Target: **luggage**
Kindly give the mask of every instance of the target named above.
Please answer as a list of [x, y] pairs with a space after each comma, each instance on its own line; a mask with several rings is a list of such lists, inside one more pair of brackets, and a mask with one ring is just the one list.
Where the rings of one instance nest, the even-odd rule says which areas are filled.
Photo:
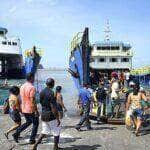
[[131, 119], [131, 113], [133, 113], [129, 110], [128, 110], [125, 117], [125, 123], [126, 127], [131, 127], [132, 124]]

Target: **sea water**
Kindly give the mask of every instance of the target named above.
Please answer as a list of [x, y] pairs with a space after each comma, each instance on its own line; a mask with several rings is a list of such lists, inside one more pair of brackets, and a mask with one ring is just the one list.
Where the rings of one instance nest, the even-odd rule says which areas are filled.
[[[34, 84], [38, 92], [39, 92], [46, 86], [45, 83], [46, 79], [50, 77], [54, 79], [55, 81], [55, 88], [58, 85], [62, 86], [62, 91], [64, 102], [65, 105], [68, 111], [67, 114], [70, 115], [75, 115], [76, 113], [76, 105], [78, 98], [77, 90], [76, 89], [73, 82], [71, 77], [67, 71], [57, 71], [47, 70], [41, 69], [43, 70], [38, 70], [35, 78], [35, 82]], [[9, 94], [8, 90], [4, 90], [0, 89], [0, 105], [2, 105], [4, 101], [8, 96]], [[26, 81], [24, 80], [8, 80], [8, 83], [11, 85], [19, 85], [24, 83]], [[1, 80], [0, 79], [0, 84], [1, 84], [5, 81]]]

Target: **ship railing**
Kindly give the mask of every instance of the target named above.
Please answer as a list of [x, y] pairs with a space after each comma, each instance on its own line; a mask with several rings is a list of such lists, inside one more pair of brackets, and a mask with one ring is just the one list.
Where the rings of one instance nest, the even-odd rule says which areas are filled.
[[78, 32], [73, 38], [71, 42], [71, 51], [74, 50], [75, 47], [81, 42], [82, 38], [83, 32]]
[[131, 73], [134, 75], [141, 75], [150, 74], [150, 67], [148, 66], [149, 67], [144, 67], [136, 69], [131, 70]]
[[121, 56], [133, 56], [133, 51], [131, 51], [131, 50], [127, 52], [117, 51], [109, 51], [111, 50], [107, 51], [100, 51], [99, 50], [91, 52], [94, 54], [102, 54], [108, 56], [120, 55]]

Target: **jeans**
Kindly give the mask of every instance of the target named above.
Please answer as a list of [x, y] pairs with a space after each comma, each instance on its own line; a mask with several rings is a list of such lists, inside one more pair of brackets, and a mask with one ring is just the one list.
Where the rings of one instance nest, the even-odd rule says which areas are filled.
[[[113, 97], [111, 101], [111, 112], [112, 112], [112, 117], [114, 117], [115, 113], [117, 118], [119, 114], [119, 111], [121, 106], [120, 99], [118, 98], [118, 99], [114, 99]], [[115, 108], [116, 108], [116, 113], [114, 112]], [[117, 107], [117, 108], [116, 107]]]
[[32, 124], [33, 124], [32, 131], [30, 136], [30, 140], [35, 140], [36, 135], [38, 130], [39, 122], [39, 117], [34, 114], [35, 113], [31, 114], [24, 113], [24, 115], [26, 122], [23, 124], [18, 128], [17, 127], [16, 133], [17, 135], [21, 135], [19, 134], [23, 131]]
[[90, 128], [91, 126], [91, 124], [89, 120], [90, 106], [90, 102], [88, 102], [82, 106], [83, 108], [83, 114], [80, 119], [80, 122], [76, 125], [79, 127], [80, 127], [84, 124], [82, 123], [86, 123], [87, 128]]
[[105, 110], [106, 106], [105, 102], [98, 102], [97, 116], [97, 120], [100, 120], [100, 117], [104, 115], [105, 115]]

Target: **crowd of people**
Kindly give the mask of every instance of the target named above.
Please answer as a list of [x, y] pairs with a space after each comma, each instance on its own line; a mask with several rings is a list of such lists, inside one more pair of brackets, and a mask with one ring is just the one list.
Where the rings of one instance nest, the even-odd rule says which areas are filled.
[[[14, 121], [14, 125], [4, 133], [4, 134], [8, 140], [9, 135], [12, 131], [16, 131], [11, 135], [16, 143], [19, 143], [19, 138], [21, 133], [32, 124], [32, 128], [30, 137], [29, 144], [33, 144], [33, 150], [37, 149], [38, 145], [47, 135], [51, 133], [54, 137], [54, 145], [53, 150], [59, 150], [59, 142], [61, 127], [61, 121], [63, 117], [64, 111], [67, 111], [63, 101], [63, 97], [61, 92], [62, 88], [61, 86], [57, 86], [54, 92], [55, 80], [49, 77], [46, 81], [46, 87], [41, 91], [39, 96], [40, 102], [42, 108], [41, 117], [41, 122], [42, 126], [41, 133], [36, 141], [36, 138], [39, 126], [39, 113], [36, 101], [36, 89], [34, 86], [34, 74], [28, 73], [26, 77], [26, 82], [19, 88], [16, 86], [11, 87], [10, 92], [9, 98], [8, 98], [10, 118]], [[140, 87], [138, 83], [131, 79], [130, 74], [126, 71], [126, 76], [121, 72], [119, 76], [116, 72], [112, 72], [110, 81], [107, 76], [101, 74], [97, 81], [92, 72], [90, 78], [90, 84], [85, 84], [80, 88], [79, 93], [79, 98], [78, 102], [80, 105], [82, 111], [80, 121], [75, 127], [76, 130], [80, 131], [83, 124], [87, 127], [87, 130], [92, 130], [89, 114], [90, 116], [91, 106], [92, 101], [95, 105], [95, 98], [97, 103], [97, 123], [101, 123], [101, 117], [105, 116], [108, 117], [107, 110], [107, 100], [110, 99], [111, 107], [111, 114], [110, 118], [118, 118], [121, 104], [120, 97], [120, 92], [123, 92], [125, 86], [128, 89], [125, 94], [126, 96], [124, 103], [125, 109], [124, 115], [126, 112], [130, 112], [131, 119], [135, 128], [135, 134], [139, 136], [139, 133], [142, 122], [143, 109], [141, 104], [141, 100], [147, 101], [148, 100], [144, 92], [140, 91]], [[23, 115], [25, 119], [25, 123], [22, 123], [21, 115]], [[134, 117], [136, 113], [136, 119]]]
[[[99, 73], [98, 75], [95, 73], [91, 72], [90, 77], [90, 84], [84, 84], [83, 89], [82, 87], [79, 91], [79, 97], [78, 104], [80, 105], [81, 111], [81, 118], [79, 122], [76, 126], [76, 128], [79, 132], [81, 130], [81, 126], [85, 123], [87, 127], [87, 129], [92, 129], [91, 126], [89, 119], [91, 109], [91, 105], [93, 106], [96, 102], [97, 110], [97, 123], [99, 124], [104, 117], [106, 118], [110, 118], [110, 119], [122, 117], [121, 115], [120, 117], [120, 108], [123, 113], [122, 115], [126, 116], [126, 112], [130, 112], [131, 122], [133, 122], [133, 126], [135, 129], [135, 135], [138, 136], [142, 122], [142, 118], [144, 111], [144, 109], [141, 103], [143, 101], [147, 102], [149, 100], [146, 96], [146, 94], [143, 89], [141, 90], [139, 82], [133, 78], [133, 77], [128, 70], [124, 72], [119, 72], [121, 73], [113, 72], [112, 71], [110, 78], [105, 74]], [[108, 105], [110, 106], [111, 110], [112, 111], [108, 113]], [[123, 102], [123, 106], [122, 108], [122, 104]]]
[[[46, 86], [40, 93], [40, 103], [42, 108], [41, 117], [42, 126], [41, 133], [36, 142], [36, 138], [39, 126], [39, 112], [37, 107], [36, 98], [35, 93], [36, 95], [36, 90], [33, 83], [34, 83], [34, 74], [30, 73], [28, 73], [26, 77], [27, 81], [20, 87], [20, 90], [17, 86], [13, 86], [10, 90], [10, 95], [8, 99], [9, 107], [9, 111], [10, 117], [14, 122], [14, 126], [13, 126], [4, 133], [4, 134], [8, 140], [9, 136], [9, 132], [16, 131], [12, 135], [13, 138], [16, 143], [19, 143], [19, 137], [22, 132], [32, 124], [32, 129], [30, 137], [29, 144], [33, 144], [33, 150], [36, 150], [38, 145], [42, 140], [44, 137], [51, 133], [54, 137], [54, 145], [53, 150], [58, 150], [59, 139], [61, 127], [61, 120], [63, 117], [63, 112], [67, 110], [65, 106], [63, 101], [63, 97], [61, 93], [62, 87], [57, 85], [56, 89], [56, 93], [54, 90], [55, 83], [54, 79], [50, 78], [49, 77], [46, 81]], [[25, 123], [21, 124], [21, 114], [23, 115], [25, 119]]]

